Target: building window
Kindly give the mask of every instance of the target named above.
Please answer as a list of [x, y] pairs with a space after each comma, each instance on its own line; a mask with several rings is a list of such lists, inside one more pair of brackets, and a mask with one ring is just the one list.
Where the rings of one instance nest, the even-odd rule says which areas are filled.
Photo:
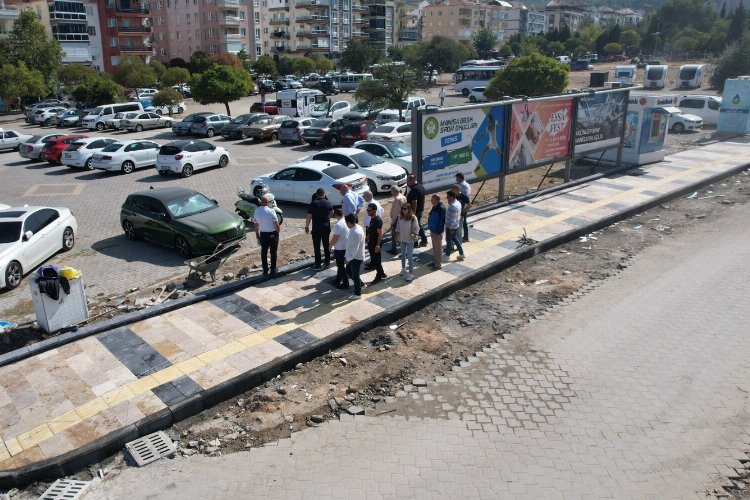
[[160, 55], [162, 56], [166, 56], [166, 50], [163, 48], [161, 48], [160, 51]]
[[178, 30], [176, 33], [176, 39], [179, 40], [181, 39], [180, 34], [180, 33]]
[[159, 34], [159, 40], [162, 41], [164, 40], [164, 34], [165, 33], [161, 32]]
[[241, 37], [246, 37], [247, 35], [247, 33], [246, 28], [241, 28], [240, 31]]
[[256, 46], [256, 56], [258, 56], [258, 57], [262, 55], [261, 48], [260, 46]]
[[110, 44], [108, 44], [112, 47], [117, 47], [119, 44], [119, 40], [116, 38], [110, 38]]
[[88, 26], [87, 29], [88, 34], [94, 36], [96, 36], [96, 28], [93, 26]]
[[107, 21], [107, 26], [111, 28], [117, 27], [117, 21], [116, 19], [108, 18]]
[[245, 20], [245, 11], [241, 11], [240, 10], [239, 15], [240, 20]]
[[215, 36], [214, 33], [214, 29], [212, 28], [208, 28], [207, 31], [207, 38], [212, 38]]
[[[195, 37], [200, 38], [200, 31], [201, 30], [197, 29], [195, 31]], [[199, 50], [201, 49], [196, 49]]]
[[259, 23], [260, 21], [260, 15], [258, 11], [254, 12], [254, 21], [255, 23]]
[[261, 37], [260, 28], [255, 28], [255, 38], [258, 39]]

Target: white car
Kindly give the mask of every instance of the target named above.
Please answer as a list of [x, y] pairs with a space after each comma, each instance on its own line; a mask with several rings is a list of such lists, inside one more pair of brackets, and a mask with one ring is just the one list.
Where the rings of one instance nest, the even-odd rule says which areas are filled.
[[105, 121], [105, 127], [108, 129], [121, 130], [121, 125], [123, 120], [130, 119], [137, 117], [141, 112], [118, 112], [111, 118]]
[[299, 162], [314, 160], [340, 164], [367, 176], [367, 184], [370, 191], [374, 194], [380, 192], [389, 192], [391, 187], [395, 185], [403, 189], [406, 185], [406, 173], [401, 166], [384, 160], [367, 152], [354, 148], [332, 148], [325, 151], [300, 159]]
[[60, 250], [67, 251], [73, 248], [77, 231], [77, 221], [68, 208], [34, 207], [13, 207], [0, 211], [0, 289], [14, 289], [20, 284], [23, 276]]
[[46, 134], [34, 135], [22, 143], [19, 147], [19, 153], [22, 158], [35, 159], [40, 159], [41, 152], [48, 140], [66, 135], [61, 133], [52, 133], [50, 134]]
[[702, 117], [704, 125], [717, 125], [719, 117], [722, 98], [717, 96], [705, 95], [684, 95], [679, 100], [678, 107], [684, 112]]
[[164, 145], [159, 149], [156, 161], [156, 168], [159, 174], [166, 175], [177, 173], [187, 177], [191, 176], [195, 170], [216, 166], [223, 167], [228, 166], [230, 158], [226, 149], [202, 140], [179, 140]]
[[26, 134], [22, 134], [14, 130], [4, 130], [0, 128], [0, 150], [13, 149], [18, 150], [21, 144], [22, 143], [30, 139], [33, 136]]
[[352, 191], [360, 195], [367, 189], [366, 177], [362, 173], [353, 171], [344, 165], [321, 161], [304, 161], [258, 177], [252, 180], [250, 186], [250, 192], [259, 197], [263, 194], [264, 187], [274, 194], [276, 200], [288, 201], [309, 204], [317, 189], [321, 187], [325, 190], [328, 199], [332, 205], [341, 205], [343, 199], [339, 191], [340, 185], [347, 184]]
[[479, 87], [475, 87], [470, 90], [468, 98], [469, 102], [489, 102], [488, 98], [484, 94], [487, 87], [481, 86]]
[[352, 147], [366, 151], [374, 155], [401, 166], [408, 174], [412, 172], [412, 152], [411, 147], [403, 143], [394, 141], [373, 141], [363, 140], [354, 143]]
[[698, 131], [702, 129], [703, 125], [703, 119], [699, 116], [687, 113], [679, 113], [670, 116], [669, 119], [668, 126], [669, 130], [675, 133], [682, 133], [688, 131]]
[[41, 126], [49, 126], [52, 118], [63, 112], [67, 111], [67, 108], [61, 107], [53, 107], [51, 108], [41, 109], [34, 114], [33, 123], [37, 124]]
[[335, 119], [342, 118], [345, 113], [351, 110], [351, 105], [345, 101], [339, 101], [331, 104], [329, 112], [329, 103], [327, 102], [319, 104], [311, 111], [310, 116], [316, 118], [323, 118], [323, 117]]
[[[139, 88], [137, 94], [138, 98], [146, 98], [151, 97], [159, 91], [157, 89], [149, 88]], [[129, 93], [128, 97], [132, 98], [136, 98], [136, 91]]]
[[172, 106], [150, 106], [145, 108], [145, 111], [152, 112], [163, 115], [168, 115], [171, 113], [181, 114], [185, 112], [186, 106], [184, 102], [181, 102]]
[[114, 138], [94, 137], [81, 138], [70, 144], [64, 149], [61, 155], [61, 163], [71, 168], [84, 168], [89, 170], [93, 169], [92, 163], [93, 161], [93, 155], [112, 143], [116, 142]]
[[407, 144], [411, 144], [411, 123], [397, 122], [389, 122], [379, 126], [367, 135], [367, 139], [371, 141], [395, 141]]
[[159, 144], [146, 140], [130, 140], [128, 141], [120, 141], [114, 142], [104, 148], [99, 152], [94, 154], [92, 161], [92, 168], [97, 169], [111, 171], [120, 171], [125, 174], [131, 174], [136, 168], [143, 167], [152, 166], [156, 164], [156, 159], [160, 146]]

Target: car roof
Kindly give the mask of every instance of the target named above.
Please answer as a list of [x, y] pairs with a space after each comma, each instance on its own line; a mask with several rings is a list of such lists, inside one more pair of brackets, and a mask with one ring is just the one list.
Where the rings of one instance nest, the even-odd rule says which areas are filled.
[[150, 142], [158, 144], [154, 141], [150, 139], [139, 139], [123, 140], [119, 140], [119, 139], [114, 142], [124, 145], [127, 145], [135, 143], [146, 142]]
[[380, 125], [379, 126], [379, 127], [386, 126], [398, 127], [398, 126], [410, 124], [410, 122], [403, 122], [397, 121], [393, 121], [391, 122], [387, 122]]
[[180, 140], [172, 141], [168, 143], [162, 145], [162, 147], [165, 146], [175, 146], [181, 148], [183, 148], [188, 145], [193, 143], [202, 142], [207, 142], [205, 141], [194, 139], [183, 139], [185, 140]]
[[56, 137], [55, 137], [45, 140], [46, 142], [53, 141], [62, 141], [70, 139], [79, 139], [87, 137], [86, 135], [80, 134], [70, 134], [68, 135], [64, 135]]
[[319, 154], [328, 153], [342, 154], [347, 155], [357, 154], [361, 151], [352, 151], [357, 148], [331, 148], [326, 150], [315, 153], [313, 156], [315, 156]]
[[32, 206], [16, 207], [12, 206], [8, 208], [0, 210], [0, 222], [23, 221], [32, 213], [43, 208], [51, 208], [58, 210], [52, 207], [36, 206]]
[[[308, 168], [314, 170], [321, 171], [332, 166], [339, 166], [340, 164], [334, 162], [315, 160], [309, 160], [289, 165], [279, 170], [279, 171], [286, 168], [301, 167]], [[352, 170], [352, 174], [356, 174], [356, 172]]]
[[162, 201], [169, 200], [199, 193], [196, 191], [191, 189], [180, 187], [167, 187], [163, 188], [157, 188], [131, 193], [129, 196], [137, 195], [150, 197]]

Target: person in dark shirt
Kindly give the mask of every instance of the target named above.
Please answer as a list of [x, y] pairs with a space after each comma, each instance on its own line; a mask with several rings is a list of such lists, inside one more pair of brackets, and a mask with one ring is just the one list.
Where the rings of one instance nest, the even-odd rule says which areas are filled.
[[366, 207], [367, 213], [370, 217], [370, 222], [367, 229], [366, 240], [367, 247], [371, 260], [371, 266], [376, 272], [376, 276], [370, 285], [375, 285], [383, 279], [387, 277], [382, 266], [382, 254], [381, 249], [383, 234], [383, 224], [382, 220], [377, 214], [378, 207], [375, 203], [371, 203]]
[[323, 188], [318, 188], [315, 195], [315, 199], [310, 203], [306, 219], [305, 232], [309, 234], [311, 222], [312, 224], [312, 237], [315, 260], [315, 269], [318, 270], [322, 269], [322, 262], [320, 246], [322, 242], [325, 259], [325, 267], [329, 266], [330, 262], [330, 247], [329, 238], [331, 230], [330, 219], [333, 209], [331, 203], [327, 200], [325, 192]]
[[424, 211], [425, 199], [425, 190], [423, 186], [417, 182], [416, 176], [410, 174], [407, 179], [407, 184], [409, 188], [407, 195], [407, 200], [410, 204], [419, 224], [419, 235], [420, 241], [419, 246], [427, 246], [427, 236], [421, 224], [421, 219]]

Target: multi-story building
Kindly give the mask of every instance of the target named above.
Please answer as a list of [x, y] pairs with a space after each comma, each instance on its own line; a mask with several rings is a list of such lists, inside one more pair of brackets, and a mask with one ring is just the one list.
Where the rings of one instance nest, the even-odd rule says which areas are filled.
[[148, 0], [99, 0], [99, 25], [101, 30], [103, 70], [110, 74], [118, 64], [120, 59], [125, 56], [142, 58], [147, 63], [154, 54], [152, 43], [151, 10]]
[[244, 0], [155, 0], [151, 2], [153, 31], [153, 47], [157, 58], [165, 63], [176, 57], [188, 61], [193, 52], [202, 51], [212, 55], [226, 52], [236, 54], [243, 50], [250, 52], [251, 19], [249, 15], [250, 9]]
[[544, 10], [547, 20], [547, 32], [556, 29], [560, 30], [565, 27], [569, 28], [571, 32], [577, 31], [584, 18], [589, 17], [594, 18], [588, 5], [582, 4], [567, 4], [561, 1], [553, 0], [546, 5]]
[[545, 13], [537, 11], [532, 7], [521, 6], [519, 10], [519, 32], [527, 36], [532, 36], [545, 33], [547, 25]]
[[[17, 19], [19, 11], [31, 11], [35, 13], [39, 21], [46, 29], [49, 36], [53, 35], [52, 34], [49, 17], [48, 0], [3, 0], [9, 15], [14, 15], [13, 20]], [[11, 29], [13, 22], [9, 20], [9, 29]], [[15, 7], [15, 15], [13, 12]]]
[[59, 42], [63, 51], [63, 64], [77, 63], [91, 65], [101, 70], [102, 58], [101, 30], [99, 24], [98, 6], [96, 0], [54, 0], [48, 4], [50, 26], [53, 37]]
[[365, 25], [365, 30], [369, 35], [368, 42], [376, 45], [384, 49], [393, 46], [394, 42], [397, 38], [396, 33], [397, 26], [396, 21], [396, 4], [394, 0], [362, 0], [368, 9], [365, 15], [369, 25]]
[[502, 1], [494, 1], [487, 3], [481, 3], [475, 0], [439, 0], [435, 3], [422, 8], [422, 41], [427, 42], [435, 36], [439, 35], [451, 38], [462, 44], [470, 45], [477, 30], [484, 28], [491, 29], [500, 43], [514, 34], [518, 32], [518, 17], [515, 22], [511, 21], [511, 13], [512, 7], [509, 3]]
[[421, 32], [421, 9], [418, 0], [405, 0], [397, 3], [397, 37], [396, 46], [402, 47], [416, 43], [420, 40]]
[[5, 4], [4, 0], [0, 0], [0, 31], [7, 32], [11, 30], [13, 26], [14, 21], [18, 19], [19, 15], [19, 11], [17, 7], [10, 5]]

